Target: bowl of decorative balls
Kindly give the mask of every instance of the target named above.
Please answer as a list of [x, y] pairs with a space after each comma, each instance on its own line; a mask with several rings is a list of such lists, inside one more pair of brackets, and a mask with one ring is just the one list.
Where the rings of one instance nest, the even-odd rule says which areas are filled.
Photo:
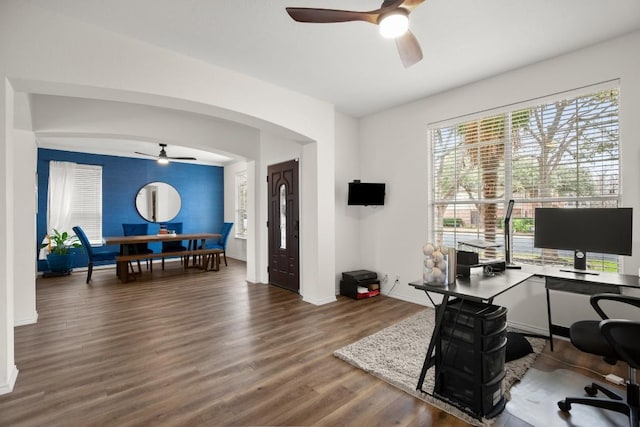
[[447, 271], [448, 265], [447, 259], [448, 253], [448, 248], [443, 245], [437, 245], [430, 243], [428, 243], [423, 246], [423, 251], [425, 258], [423, 265], [423, 283], [445, 285], [448, 283], [447, 277], [448, 277]]

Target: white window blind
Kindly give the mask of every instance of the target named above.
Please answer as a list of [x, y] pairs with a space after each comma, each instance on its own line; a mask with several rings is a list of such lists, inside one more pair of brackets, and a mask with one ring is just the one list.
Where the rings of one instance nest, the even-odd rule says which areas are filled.
[[[459, 241], [478, 239], [504, 244], [503, 217], [508, 199], [515, 199], [512, 223], [514, 234], [512, 248], [514, 261], [524, 263], [552, 263], [560, 265], [573, 265], [573, 254], [533, 248], [534, 213], [536, 207], [618, 207], [620, 200], [618, 103], [619, 92], [617, 87], [599, 88], [595, 91], [585, 90], [582, 94], [563, 97], [507, 111], [451, 122], [430, 128], [432, 170], [434, 174], [431, 195], [433, 241], [457, 247]], [[620, 264], [616, 255], [589, 254], [589, 269], [617, 271]], [[482, 256], [492, 257], [496, 255], [496, 249], [488, 249]]]
[[76, 225], [80, 225], [87, 235], [92, 244], [102, 244], [102, 167], [93, 165], [77, 164], [75, 171], [75, 177], [71, 215], [71, 224]]
[[248, 234], [248, 206], [247, 208], [248, 198], [247, 173], [246, 172], [241, 172], [236, 175], [236, 228], [235, 226], [236, 233], [236, 237], [241, 238], [246, 238]]

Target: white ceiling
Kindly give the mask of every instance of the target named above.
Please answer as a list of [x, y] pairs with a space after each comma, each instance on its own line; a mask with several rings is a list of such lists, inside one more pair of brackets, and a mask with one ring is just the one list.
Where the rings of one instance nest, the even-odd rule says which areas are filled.
[[[383, 0], [39, 0], [24, 0], [40, 7], [127, 36], [311, 96], [334, 104], [337, 110], [354, 117], [364, 116], [584, 47], [640, 29], [640, 0], [427, 0], [411, 13], [411, 29], [421, 44], [424, 56], [422, 61], [407, 69], [402, 66], [394, 42], [380, 37], [375, 25], [363, 22], [324, 24], [304, 24], [293, 21], [284, 10], [286, 6], [363, 10], [377, 9]], [[59, 136], [38, 134], [39, 147], [113, 155], [135, 157], [134, 151], [156, 154], [158, 139], [96, 138], [85, 135], [61, 132]], [[167, 150], [170, 156], [194, 156], [203, 164], [222, 165], [236, 159], [203, 150], [196, 150], [171, 143]], [[60, 104], [69, 104], [69, 98], [60, 97]], [[58, 109], [53, 101], [49, 108], [54, 112]]]
[[70, 17], [266, 81], [334, 103], [338, 111], [359, 117], [440, 92], [640, 29], [640, 0], [427, 0], [411, 13], [411, 29], [421, 44], [424, 54], [424, 60], [407, 70], [402, 66], [393, 41], [381, 38], [375, 25], [363, 22], [328, 24], [304, 24], [293, 21], [284, 10], [286, 6], [363, 10], [378, 9], [381, 0], [130, 0], [28, 0], [33, 4]]

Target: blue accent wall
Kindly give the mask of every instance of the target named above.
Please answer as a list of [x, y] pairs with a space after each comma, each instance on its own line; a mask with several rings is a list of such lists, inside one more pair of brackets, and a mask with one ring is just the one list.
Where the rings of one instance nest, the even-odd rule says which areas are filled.
[[[63, 161], [102, 166], [102, 189], [103, 219], [102, 230], [103, 236], [123, 235], [122, 223], [143, 223], [148, 222], [138, 214], [135, 205], [136, 193], [147, 183], [157, 181], [165, 182], [175, 187], [181, 196], [182, 204], [180, 212], [171, 222], [183, 222], [183, 233], [208, 232], [216, 233], [221, 231], [224, 220], [224, 167], [210, 166], [172, 162], [167, 165], [160, 165], [154, 160], [141, 159], [81, 153], [47, 149], [38, 149], [38, 188], [37, 247], [48, 232], [46, 228], [49, 164], [50, 160]], [[74, 266], [81, 267], [88, 265], [86, 256], [81, 249], [76, 256]], [[149, 223], [149, 234], [156, 234], [159, 228], [159, 223]], [[46, 261], [38, 261], [38, 272], [47, 270]], [[148, 245], [155, 252], [160, 252], [160, 243]]]

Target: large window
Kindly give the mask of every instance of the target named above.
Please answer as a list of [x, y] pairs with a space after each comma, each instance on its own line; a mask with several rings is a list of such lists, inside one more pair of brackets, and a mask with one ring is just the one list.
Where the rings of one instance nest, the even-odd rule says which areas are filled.
[[[560, 95], [551, 100], [488, 113], [431, 126], [429, 131], [431, 143], [431, 165], [434, 177], [431, 189], [432, 241], [461, 248], [459, 241], [479, 240], [504, 244], [504, 210], [509, 199], [515, 200], [511, 223], [513, 228], [512, 256], [514, 262], [540, 264], [573, 265], [573, 252], [535, 249], [533, 245], [534, 215], [536, 207], [617, 207], [620, 201], [618, 103], [619, 89], [610, 85], [564, 96]], [[619, 262], [617, 255], [589, 254], [589, 269], [618, 271]], [[502, 248], [485, 250], [481, 255], [490, 258], [502, 255]]]

